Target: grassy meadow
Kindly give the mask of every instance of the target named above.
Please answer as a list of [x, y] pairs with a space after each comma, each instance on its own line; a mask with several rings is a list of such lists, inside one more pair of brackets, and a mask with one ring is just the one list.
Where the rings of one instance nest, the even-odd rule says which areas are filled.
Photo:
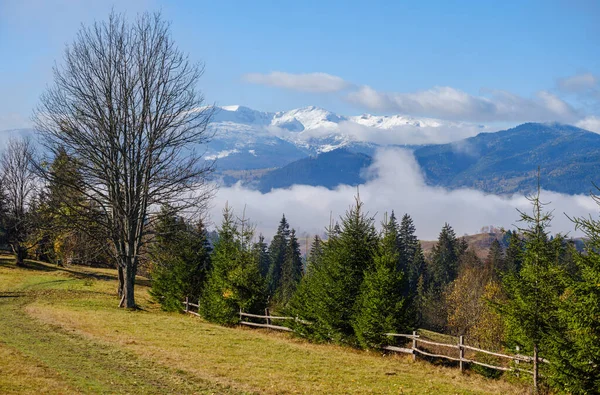
[[148, 282], [141, 278], [136, 289], [140, 311], [118, 309], [116, 272], [112, 270], [80, 267], [59, 268], [44, 263], [28, 261], [28, 268], [16, 268], [8, 256], [0, 260], [0, 393], [131, 393], [214, 393], [218, 394], [241, 393], [343, 393], [444, 394], [523, 393], [528, 388], [501, 380], [490, 380], [473, 373], [461, 375], [458, 369], [438, 366], [422, 361], [413, 362], [410, 356], [385, 355], [326, 344], [312, 344], [289, 334], [241, 327], [229, 328], [214, 325], [192, 316], [163, 312], [148, 296]]

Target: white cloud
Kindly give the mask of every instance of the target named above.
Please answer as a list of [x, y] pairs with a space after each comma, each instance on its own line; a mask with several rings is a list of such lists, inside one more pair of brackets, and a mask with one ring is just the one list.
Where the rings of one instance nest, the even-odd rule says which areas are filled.
[[341, 121], [334, 129], [325, 127], [305, 130], [300, 133], [281, 131], [276, 135], [283, 137], [291, 136], [306, 141], [313, 139], [326, 139], [332, 136], [346, 136], [349, 141], [372, 143], [383, 146], [390, 145], [410, 145], [443, 144], [471, 137], [483, 132], [492, 131], [477, 124], [463, 123], [452, 123], [433, 126], [401, 125], [389, 128], [381, 128], [359, 124], [351, 121]]
[[576, 123], [575, 126], [594, 132], [599, 133], [600, 135], [600, 117], [596, 116], [588, 116], [581, 120]]
[[486, 90], [487, 95], [475, 96], [451, 87], [435, 87], [427, 90], [410, 93], [391, 93], [378, 91], [368, 86], [364, 86], [348, 94], [347, 99], [352, 102], [376, 111], [390, 111], [413, 115], [428, 116], [445, 119], [454, 119], [466, 121], [560, 121], [572, 121], [576, 116], [576, 112], [570, 105], [554, 95], [546, 91], [539, 91], [534, 99], [524, 98], [506, 91], [494, 90]]
[[591, 73], [581, 73], [569, 77], [563, 78], [558, 79], [557, 86], [558, 84], [559, 89], [565, 92], [573, 92], [577, 93], [592, 89], [598, 85], [598, 78]]
[[[360, 186], [360, 197], [364, 201], [366, 209], [380, 220], [384, 212], [394, 210], [399, 216], [406, 212], [413, 216], [419, 237], [426, 240], [435, 239], [444, 223], [449, 222], [459, 234], [476, 233], [484, 225], [502, 226], [510, 228], [517, 223], [518, 215], [516, 209], [530, 210], [530, 203], [522, 196], [502, 196], [492, 195], [469, 189], [450, 190], [426, 185], [421, 170], [410, 152], [399, 149], [388, 149], [378, 152], [371, 170], [379, 174], [377, 178]], [[219, 189], [210, 214], [213, 221], [217, 224], [221, 221], [221, 211], [227, 201], [239, 213], [246, 207], [246, 214], [257, 226], [257, 231], [271, 238], [283, 213], [298, 233], [321, 234], [329, 223], [330, 212], [336, 220], [353, 202], [356, 188], [343, 185], [332, 191], [325, 188], [298, 185], [286, 190], [275, 190], [265, 194], [238, 186]], [[573, 216], [583, 216], [598, 210], [591, 198], [584, 196], [572, 196], [543, 191], [543, 200], [552, 202], [548, 209], [554, 209], [555, 218], [552, 224], [552, 232], [573, 232], [573, 226], [563, 212]]]
[[324, 93], [336, 92], [344, 89], [349, 86], [349, 83], [337, 76], [319, 72], [315, 73], [294, 74], [283, 72], [275, 71], [267, 74], [257, 73], [252, 73], [246, 74], [242, 77], [244, 81], [255, 84], [272, 86], [276, 87], [305, 92]]

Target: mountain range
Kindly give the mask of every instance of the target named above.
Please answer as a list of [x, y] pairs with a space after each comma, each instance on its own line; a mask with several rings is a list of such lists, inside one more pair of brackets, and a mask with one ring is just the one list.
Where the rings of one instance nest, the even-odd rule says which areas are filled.
[[[587, 194], [600, 184], [600, 135], [577, 127], [556, 123], [528, 123], [493, 133], [488, 126], [398, 115], [380, 116], [366, 114], [358, 116], [342, 116], [318, 107], [311, 107], [279, 112], [263, 112], [240, 106], [225, 106], [217, 109], [208, 128], [215, 136], [208, 145], [201, 147], [207, 160], [216, 161], [215, 179], [225, 186], [240, 182], [247, 187], [267, 192], [275, 188], [286, 188], [296, 184], [301, 184], [334, 188], [339, 184], [356, 185], [366, 182], [365, 169], [371, 165], [377, 149], [381, 147], [402, 147], [412, 151], [428, 184], [450, 189], [471, 188], [490, 193], [499, 194], [529, 193], [536, 188], [538, 168], [540, 172], [540, 184], [543, 189], [570, 194]], [[14, 135], [29, 135], [34, 132], [29, 129], [3, 131], [0, 136], [4, 139]]]
[[[370, 165], [376, 149], [382, 146], [399, 146], [411, 149], [424, 174], [428, 184], [452, 189], [466, 187], [497, 194], [529, 193], [536, 187], [538, 166], [540, 170], [540, 182], [543, 189], [570, 194], [588, 194], [600, 175], [600, 135], [577, 127], [555, 123], [526, 123], [510, 129], [492, 133], [485, 126], [401, 116], [382, 116], [366, 115], [350, 117], [340, 116], [320, 108], [310, 107], [284, 112], [271, 113], [256, 111], [242, 106], [228, 106], [218, 111], [211, 125], [216, 137], [209, 146], [208, 158], [217, 158], [217, 173], [227, 185], [242, 180], [247, 186], [266, 192], [274, 188], [285, 188], [295, 184], [305, 184], [332, 188], [340, 184], [356, 185], [365, 181], [364, 169]], [[443, 130], [453, 136], [461, 136], [461, 129], [469, 137], [442, 144], [415, 144], [414, 134], [421, 130], [425, 135], [437, 129]], [[369, 140], [370, 135], [379, 138]]]
[[424, 173], [428, 183], [453, 189], [463, 187], [473, 188], [492, 193], [528, 193], [536, 190], [538, 169], [540, 176], [540, 184], [543, 189], [570, 194], [587, 194], [594, 189], [593, 184], [600, 180], [600, 135], [574, 126], [558, 124], [525, 123], [514, 128], [493, 133], [486, 133], [450, 144], [426, 146], [415, 150], [414, 154]]
[[436, 134], [444, 140], [452, 141], [451, 135], [473, 135], [486, 128], [481, 125], [476, 125], [425, 118], [415, 118], [401, 115], [381, 116], [366, 114], [359, 116], [341, 116], [321, 108], [312, 106], [283, 112], [263, 112], [240, 106], [224, 106], [218, 108], [209, 126], [214, 136], [207, 149], [207, 159], [218, 159], [218, 167], [219, 171], [232, 170], [245, 170], [280, 167], [299, 159], [344, 147], [354, 152], [360, 152], [371, 156], [379, 146], [410, 146], [427, 142], [431, 134]]

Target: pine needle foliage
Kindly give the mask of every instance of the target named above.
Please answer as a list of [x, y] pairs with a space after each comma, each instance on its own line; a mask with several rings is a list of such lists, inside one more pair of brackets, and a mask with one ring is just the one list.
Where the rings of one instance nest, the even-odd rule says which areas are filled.
[[305, 276], [290, 304], [291, 312], [304, 320], [312, 322], [312, 325], [298, 325], [296, 329], [300, 334], [318, 341], [333, 341], [343, 343], [355, 343], [354, 330], [352, 326], [352, 320], [355, 313], [355, 303], [359, 293], [365, 270], [374, 270], [374, 259], [378, 246], [378, 236], [374, 226], [374, 219], [364, 212], [362, 201], [356, 196], [356, 202], [341, 219], [341, 225], [330, 226], [328, 241], [324, 243], [322, 260], [319, 265], [312, 268], [309, 276]]
[[272, 240], [269, 247], [270, 264], [267, 276], [267, 284], [270, 297], [272, 298], [276, 295], [277, 289], [280, 285], [282, 270], [286, 256], [286, 248], [288, 244], [290, 235], [290, 228], [285, 216], [284, 214], [280, 221], [277, 231]]
[[394, 217], [391, 216], [383, 222], [383, 230], [379, 247], [375, 256], [373, 269], [365, 272], [359, 295], [355, 307], [355, 315], [352, 323], [358, 343], [365, 348], [377, 348], [391, 343], [392, 339], [384, 333], [396, 333], [405, 331], [408, 325], [404, 322], [406, 302], [404, 294], [404, 273], [399, 265], [400, 255], [398, 239], [399, 234]]
[[[586, 235], [585, 253], [581, 254], [573, 253], [574, 260], [577, 270], [576, 274], [571, 273], [567, 278], [567, 286], [560, 303], [558, 313], [560, 325], [559, 330], [555, 332], [551, 339], [551, 351], [549, 357], [552, 362], [550, 379], [555, 386], [573, 394], [595, 394], [600, 393], [600, 221], [591, 217], [574, 219], [575, 226]], [[600, 205], [600, 196], [592, 195], [596, 203]]]
[[163, 206], [155, 226], [156, 240], [150, 250], [152, 286], [150, 293], [153, 298], [160, 303], [162, 309], [168, 311], [181, 311], [183, 307], [182, 302], [186, 297], [194, 303], [198, 300], [210, 266], [210, 245], [208, 244], [206, 231], [202, 222], [198, 222], [195, 226], [188, 223], [182, 218], [178, 216], [167, 206]]
[[507, 297], [506, 303], [502, 306], [501, 311], [506, 321], [508, 340], [511, 345], [519, 345], [524, 352], [532, 353], [536, 356], [548, 352], [548, 336], [557, 326], [557, 315], [558, 299], [561, 293], [561, 269], [554, 258], [548, 231], [552, 218], [552, 213], [543, 211], [545, 205], [540, 198], [540, 188], [537, 193], [528, 198], [532, 206], [532, 214], [520, 211], [520, 221], [528, 225], [525, 229], [520, 229], [524, 238], [524, 247], [522, 267], [518, 273], [510, 273], [504, 277], [503, 282]]
[[206, 286], [200, 300], [200, 312], [207, 320], [221, 324], [230, 325], [238, 322], [240, 310], [251, 313], [262, 313], [266, 303], [265, 283], [260, 271], [257, 255], [254, 251], [252, 242], [253, 230], [245, 216], [241, 219], [236, 218], [231, 208], [226, 206], [223, 212], [223, 219], [218, 232], [218, 237], [212, 256], [212, 269], [209, 275]]
[[280, 306], [285, 307], [292, 297], [301, 279], [303, 266], [299, 243], [294, 229], [292, 229], [289, 236], [285, 250], [283, 263], [281, 269], [281, 275], [279, 284], [277, 288], [276, 299], [277, 302]]

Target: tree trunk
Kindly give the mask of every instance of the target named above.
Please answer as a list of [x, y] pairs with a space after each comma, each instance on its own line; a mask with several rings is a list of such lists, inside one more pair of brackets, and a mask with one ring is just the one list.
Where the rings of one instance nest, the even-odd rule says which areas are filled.
[[123, 284], [121, 290], [122, 294], [121, 298], [120, 307], [129, 308], [136, 308], [134, 293], [135, 273], [136, 271], [132, 263], [130, 262], [126, 267], [121, 269], [123, 276]]
[[15, 255], [15, 260], [16, 266], [22, 267], [25, 266], [24, 260], [27, 254], [27, 252], [25, 248], [24, 248], [19, 244], [15, 245], [14, 244], [12, 248]]
[[118, 279], [119, 283], [118, 284], [118, 295], [120, 300], [122, 300], [123, 294], [124, 281], [123, 268], [119, 265], [117, 265], [118, 273]]
[[534, 393], [538, 394], [538, 348], [537, 344], [534, 344], [533, 355], [533, 375]]

